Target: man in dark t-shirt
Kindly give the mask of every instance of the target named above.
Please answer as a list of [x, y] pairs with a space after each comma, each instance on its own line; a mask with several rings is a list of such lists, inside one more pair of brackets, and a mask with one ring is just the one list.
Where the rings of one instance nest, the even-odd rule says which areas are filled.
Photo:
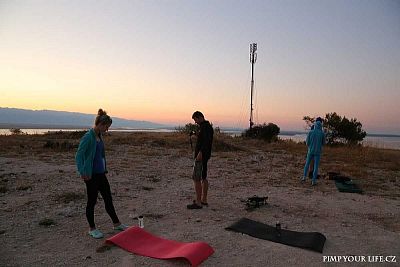
[[195, 158], [195, 162], [193, 170], [193, 178], [196, 195], [196, 198], [192, 204], [187, 205], [187, 209], [200, 209], [204, 206], [208, 206], [207, 197], [208, 190], [207, 169], [207, 163], [211, 156], [212, 145], [213, 139], [213, 135], [214, 131], [209, 121], [206, 121], [203, 114], [199, 111], [193, 112], [192, 118], [195, 122], [200, 127], [196, 144], [194, 158]]

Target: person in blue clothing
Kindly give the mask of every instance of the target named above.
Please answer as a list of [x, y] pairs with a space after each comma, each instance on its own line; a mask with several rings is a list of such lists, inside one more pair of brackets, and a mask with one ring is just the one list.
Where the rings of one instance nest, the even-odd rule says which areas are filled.
[[102, 135], [103, 133], [107, 132], [112, 123], [112, 119], [108, 116], [106, 112], [99, 108], [98, 113], [96, 118], [94, 127], [87, 132], [81, 139], [75, 158], [78, 171], [86, 185], [87, 193], [86, 217], [90, 228], [88, 234], [94, 238], [101, 238], [104, 236], [102, 232], [96, 228], [94, 220], [94, 211], [99, 191], [105, 203], [105, 208], [108, 214], [111, 218], [114, 225], [115, 230], [123, 231], [129, 227], [120, 222], [114, 207], [111, 194], [110, 186], [106, 176], [107, 170], [104, 145]]
[[[310, 162], [308, 174], [308, 177], [311, 178], [313, 177], [314, 163], [314, 162], [312, 159]], [[313, 130], [314, 129], [314, 125], [315, 124], [311, 125], [310, 130]]]
[[322, 147], [325, 143], [325, 135], [322, 129], [322, 118], [318, 117], [314, 125], [314, 129], [309, 132], [307, 136], [306, 143], [308, 150], [306, 162], [301, 180], [302, 181], [306, 181], [307, 173], [309, 169], [310, 163], [313, 159], [314, 164], [313, 169], [312, 185], [315, 186], [316, 184], [316, 180], [318, 176], [318, 169], [321, 155]]

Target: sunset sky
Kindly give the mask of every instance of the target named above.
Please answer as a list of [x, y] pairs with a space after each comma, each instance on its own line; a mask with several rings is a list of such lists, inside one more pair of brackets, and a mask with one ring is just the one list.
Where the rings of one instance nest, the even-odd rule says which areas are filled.
[[258, 44], [258, 57], [255, 67], [255, 123], [274, 122], [283, 130], [304, 130], [303, 115], [322, 116], [329, 112], [336, 112], [340, 115], [360, 120], [367, 132], [400, 134], [400, 0], [304, 0], [250, 1], [204, 0], [80, 1], [76, 0], [60, 1], [45, 0], [29, 1], [0, 0], [0, 107], [70, 111], [94, 114], [99, 107], [108, 111], [110, 116], [176, 125], [191, 122], [192, 111], [201, 110], [215, 126], [247, 127], [249, 118], [250, 80], [249, 44], [254, 42]]

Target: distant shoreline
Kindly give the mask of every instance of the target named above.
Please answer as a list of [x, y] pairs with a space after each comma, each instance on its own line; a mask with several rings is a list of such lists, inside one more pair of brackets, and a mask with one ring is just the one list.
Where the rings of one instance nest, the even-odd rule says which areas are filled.
[[[92, 127], [92, 125], [57, 125], [35, 124], [16, 124], [0, 123], [0, 129], [2, 130], [15, 129], [28, 130], [32, 129], [39, 130], [47, 129], [52, 130], [83, 130], [88, 129]], [[119, 131], [153, 131], [153, 132], [158, 130], [162, 131], [169, 130], [173, 131], [177, 128], [183, 126], [166, 126], [168, 127], [151, 128], [147, 128], [139, 127], [141, 128], [123, 127], [119, 127], [113, 128], [110, 130]], [[378, 137], [399, 138], [400, 134], [368, 133], [367, 132], [367, 136], [372, 137]], [[308, 133], [305, 131], [289, 131], [282, 130], [279, 135], [289, 136], [304, 135]], [[221, 131], [225, 133], [242, 133], [245, 129], [238, 128], [224, 127], [220, 127]]]
[[83, 129], [92, 127], [93, 126], [83, 125], [58, 125], [34, 124], [14, 124], [4, 123], [0, 123], [0, 129], [62, 129]]
[[[377, 134], [371, 134], [366, 136], [362, 143], [363, 145], [368, 146], [379, 148], [388, 149], [400, 149], [400, 135], [391, 135], [385, 134], [381, 135]], [[63, 132], [86, 131], [91, 127], [69, 128], [24, 128], [14, 127], [17, 129], [21, 130], [22, 134], [31, 135], [41, 135], [45, 134], [49, 132]], [[111, 128], [109, 132], [124, 133], [137, 133], [141, 132], [146, 133], [172, 133], [176, 132], [176, 127], [171, 127], [167, 128], [165, 127], [163, 128]], [[306, 138], [307, 132], [282, 131], [278, 136], [281, 140], [291, 140], [295, 142], [304, 142]], [[243, 130], [228, 128], [224, 129], [222, 127], [221, 132], [231, 136], [241, 136]], [[12, 135], [10, 128], [0, 128], [0, 136]]]
[[[84, 131], [91, 128], [93, 126], [83, 125], [62, 125], [28, 124], [16, 124], [0, 123], [0, 132], [5, 133], [7, 130], [12, 129], [28, 130], [28, 132], [34, 132], [32, 130], [39, 130], [39, 132], [48, 131], [46, 130], [55, 131], [61, 131], [65, 130], [72, 131], [74, 130], [79, 131]], [[109, 129], [113, 131], [130, 132], [128, 131], [137, 132], [143, 132], [147, 131], [152, 132], [174, 132], [177, 128], [182, 126], [167, 126], [169, 127], [151, 128], [145, 128], [119, 127]], [[228, 134], [236, 134], [240, 135], [245, 129], [226, 127], [220, 127], [221, 132]], [[308, 133], [305, 131], [281, 131], [278, 135], [285, 136], [300, 136], [305, 135]], [[371, 133], [367, 133], [367, 137], [375, 137], [396, 138], [400, 138], [400, 134], [389, 134]]]

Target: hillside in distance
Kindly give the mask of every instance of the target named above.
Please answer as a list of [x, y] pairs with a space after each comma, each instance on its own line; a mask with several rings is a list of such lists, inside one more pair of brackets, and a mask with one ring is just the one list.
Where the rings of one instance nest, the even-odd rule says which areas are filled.
[[[0, 128], [12, 128], [10, 127], [19, 128], [85, 128], [90, 127], [93, 125], [96, 114], [88, 114], [73, 112], [46, 110], [32, 110], [12, 108], [4, 108], [0, 107]], [[123, 118], [112, 117], [113, 121], [112, 128], [152, 129], [164, 128], [169, 126], [147, 121], [133, 120], [121, 119]]]

